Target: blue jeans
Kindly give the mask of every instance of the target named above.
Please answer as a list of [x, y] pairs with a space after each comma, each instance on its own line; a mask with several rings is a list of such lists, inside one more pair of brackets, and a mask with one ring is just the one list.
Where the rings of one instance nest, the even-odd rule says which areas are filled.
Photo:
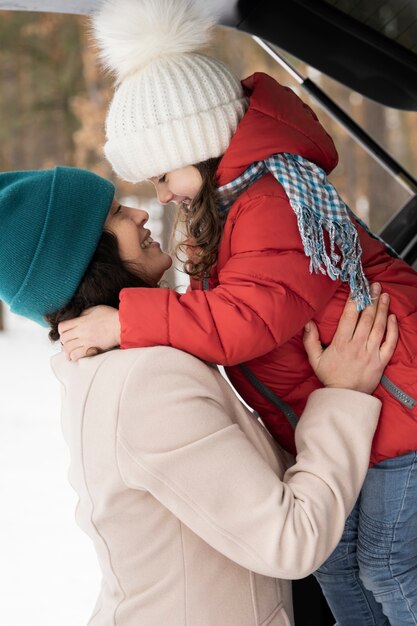
[[402, 626], [417, 625], [417, 451], [381, 462], [369, 470], [357, 502], [347, 520], [341, 541], [325, 563], [314, 573], [337, 621], [337, 626]]

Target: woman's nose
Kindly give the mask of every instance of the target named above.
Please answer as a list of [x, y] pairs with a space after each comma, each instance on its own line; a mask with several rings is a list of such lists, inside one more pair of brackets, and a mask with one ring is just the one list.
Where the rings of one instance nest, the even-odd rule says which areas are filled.
[[142, 209], [131, 208], [129, 207], [125, 207], [124, 210], [125, 214], [131, 219], [138, 225], [140, 225], [144, 224], [148, 221], [149, 217], [149, 216], [148, 212]]
[[142, 224], [146, 223], [149, 219], [149, 213], [146, 211], [142, 209], [137, 209], [136, 212], [136, 221]]

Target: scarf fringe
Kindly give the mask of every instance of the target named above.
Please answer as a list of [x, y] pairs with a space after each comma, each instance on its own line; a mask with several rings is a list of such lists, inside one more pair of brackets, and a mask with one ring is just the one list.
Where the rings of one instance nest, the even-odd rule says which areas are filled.
[[[290, 204], [296, 215], [299, 229], [305, 253], [310, 259], [310, 272], [327, 274], [333, 281], [338, 279], [349, 284], [352, 299], [356, 302], [359, 312], [371, 303], [369, 284], [364, 274], [361, 262], [362, 251], [356, 227], [349, 217], [350, 209], [342, 200], [333, 186], [327, 180], [326, 173], [320, 167], [298, 155], [287, 153], [278, 153], [264, 160], [253, 163], [237, 178], [218, 189], [218, 201], [219, 211], [224, 212], [228, 211], [234, 199], [250, 185], [269, 171], [282, 185], [289, 199]], [[369, 231], [368, 227], [355, 216], [353, 217], [375, 238], [382, 240]], [[327, 251], [324, 231], [328, 232], [329, 242]]]
[[[362, 310], [371, 303], [369, 284], [364, 274], [361, 262], [362, 251], [357, 231], [351, 221], [342, 223], [326, 219], [305, 206], [293, 207], [296, 213], [298, 226], [306, 256], [310, 257], [310, 272], [326, 274], [333, 280], [339, 279], [350, 284], [351, 298], [356, 302], [358, 311]], [[330, 251], [326, 249], [324, 230], [328, 232], [330, 243]], [[341, 255], [336, 252], [336, 241], [341, 253]]]

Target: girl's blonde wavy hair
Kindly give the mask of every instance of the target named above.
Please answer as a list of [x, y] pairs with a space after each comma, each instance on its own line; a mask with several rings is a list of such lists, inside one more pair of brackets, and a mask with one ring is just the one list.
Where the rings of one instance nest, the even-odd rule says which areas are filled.
[[211, 269], [215, 263], [226, 217], [220, 214], [217, 207], [216, 192], [216, 172], [222, 156], [208, 160], [195, 165], [202, 177], [203, 183], [198, 193], [192, 202], [189, 208], [181, 204], [178, 209], [174, 232], [182, 232], [185, 239], [173, 246], [176, 257], [183, 262], [185, 272], [190, 276], [197, 279], [201, 279], [209, 275]]

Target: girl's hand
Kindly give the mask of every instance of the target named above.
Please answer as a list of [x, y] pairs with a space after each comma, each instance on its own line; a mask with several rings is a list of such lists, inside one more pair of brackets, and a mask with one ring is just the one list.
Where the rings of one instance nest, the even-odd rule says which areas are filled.
[[325, 386], [351, 389], [371, 394], [377, 386], [382, 376], [383, 371], [393, 355], [398, 339], [398, 329], [395, 315], [388, 315], [389, 295], [385, 293], [381, 294], [381, 287], [378, 282], [371, 286], [371, 294], [374, 302], [360, 313], [356, 310], [356, 303], [349, 299], [346, 304], [331, 344], [324, 350], [320, 343], [317, 325], [312, 321], [307, 324], [303, 339], [310, 363], [316, 375]]
[[120, 345], [120, 326], [118, 310], [112, 307], [100, 305], [88, 309], [82, 313], [80, 317], [62, 322], [58, 325], [58, 330], [60, 334], [61, 343], [68, 360], [76, 361], [82, 357], [93, 356], [101, 352], [109, 350]]

